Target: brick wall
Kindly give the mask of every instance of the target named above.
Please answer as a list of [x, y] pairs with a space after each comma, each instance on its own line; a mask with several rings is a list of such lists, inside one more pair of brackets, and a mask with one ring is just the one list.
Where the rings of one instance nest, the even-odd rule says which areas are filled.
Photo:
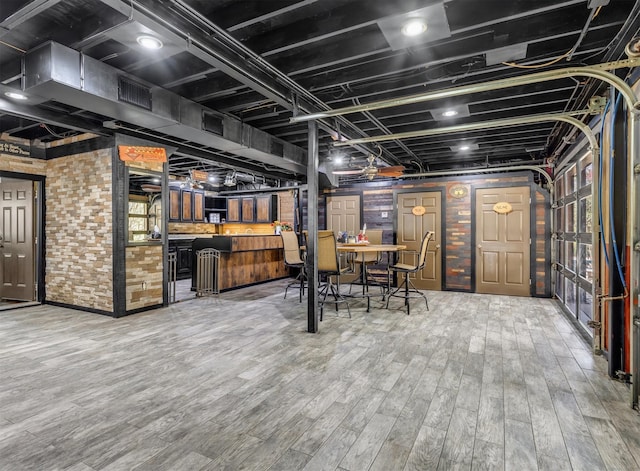
[[[446, 257], [443, 266], [445, 273], [444, 285], [447, 289], [466, 290], [471, 289], [471, 275], [473, 271], [471, 264], [472, 247], [471, 228], [472, 217], [471, 202], [471, 186], [468, 182], [452, 181], [446, 183], [444, 195], [445, 203], [445, 211], [444, 220], [446, 244]], [[454, 198], [450, 193], [450, 189], [455, 186], [466, 187], [467, 193], [463, 198]]]
[[45, 175], [47, 166], [45, 160], [21, 157], [0, 153], [0, 170], [34, 175]]
[[130, 246], [126, 248], [126, 310], [128, 311], [156, 305], [163, 303], [163, 254], [161, 245], [155, 246]]
[[113, 266], [112, 219], [112, 178], [111, 149], [105, 149], [46, 161], [46, 184], [45, 188], [46, 202], [46, 268], [45, 277], [47, 300], [113, 313], [113, 299], [112, 270]]

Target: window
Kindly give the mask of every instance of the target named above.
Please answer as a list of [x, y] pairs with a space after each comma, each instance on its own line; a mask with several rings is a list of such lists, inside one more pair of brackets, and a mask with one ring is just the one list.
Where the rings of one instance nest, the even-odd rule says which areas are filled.
[[566, 248], [566, 256], [565, 267], [570, 271], [575, 273], [576, 269], [576, 242], [567, 241], [565, 242]]
[[144, 200], [140, 201], [134, 200], [132, 194], [129, 198], [128, 209], [128, 227], [129, 241], [135, 242], [144, 241], [146, 240], [149, 230], [148, 223], [148, 203]]
[[565, 254], [564, 247], [564, 242], [565, 241], [561, 240], [558, 243], [558, 252], [557, 259], [558, 263], [562, 265], [563, 267], [566, 263], [564, 257], [564, 252]]
[[586, 196], [588, 197], [581, 198], [579, 202], [579, 233], [591, 233], [592, 229], [592, 213], [591, 196]]
[[564, 207], [560, 207], [555, 209], [556, 215], [556, 231], [563, 232], [564, 230]]
[[564, 195], [563, 190], [564, 192], [564, 188], [563, 181], [564, 176], [561, 177], [556, 179], [556, 197], [559, 201]]
[[561, 271], [557, 271], [556, 274], [556, 295], [558, 299], [563, 300], [564, 298], [564, 278], [562, 275]]
[[565, 305], [571, 313], [576, 314], [576, 290], [575, 285], [571, 279], [565, 278]]
[[579, 312], [578, 317], [581, 323], [586, 326], [589, 321], [592, 320], [592, 295], [588, 292], [581, 288], [579, 288]]
[[556, 185], [555, 210], [554, 217], [556, 237], [552, 242], [557, 254], [557, 264], [554, 279], [556, 296], [572, 316], [576, 318], [589, 334], [593, 336], [593, 330], [587, 324], [591, 317], [592, 303], [592, 285], [594, 278], [592, 257], [594, 256], [592, 237], [592, 231], [594, 227], [592, 200], [593, 166], [591, 153], [585, 153], [562, 173], [558, 175], [555, 181]]
[[566, 206], [566, 226], [565, 231], [569, 233], [576, 233], [576, 203], [572, 202]]
[[160, 242], [160, 233], [163, 227], [162, 210], [162, 173], [148, 171], [127, 167], [128, 189], [127, 214], [127, 242], [132, 243], [139, 243], [143, 242], [156, 243]]
[[591, 244], [582, 244], [582, 242], [579, 246], [579, 275], [587, 281], [592, 282], [593, 280], [592, 259], [592, 255]]
[[565, 195], [569, 195], [577, 190], [576, 179], [576, 167], [574, 164], [566, 173], [566, 184]]
[[590, 185], [592, 182], [592, 167], [591, 158], [590, 156], [584, 159], [581, 163], [580, 182], [580, 188]]

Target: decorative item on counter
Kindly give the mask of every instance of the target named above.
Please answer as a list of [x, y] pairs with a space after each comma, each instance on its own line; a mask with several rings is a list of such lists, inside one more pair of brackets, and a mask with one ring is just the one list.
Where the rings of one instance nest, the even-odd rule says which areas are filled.
[[338, 231], [337, 242], [340, 243], [346, 243], [348, 239], [348, 233], [347, 231], [343, 231], [343, 232]]
[[288, 222], [275, 220], [271, 225], [271, 226], [275, 228], [275, 235], [279, 235], [281, 231], [293, 231], [293, 228]]
[[367, 236], [366, 235], [366, 223], [365, 223], [362, 230], [360, 232], [357, 237], [357, 241], [358, 243], [367, 242], [368, 240]]

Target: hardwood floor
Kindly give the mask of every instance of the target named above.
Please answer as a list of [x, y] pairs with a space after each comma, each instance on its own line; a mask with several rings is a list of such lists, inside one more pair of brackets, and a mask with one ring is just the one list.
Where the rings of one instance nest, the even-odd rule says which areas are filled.
[[417, 299], [408, 317], [402, 309], [402, 300], [391, 300], [391, 310], [380, 309], [381, 301], [373, 298], [370, 314], [363, 303], [352, 305], [352, 320], [327, 308], [319, 335], [306, 333], [306, 305], [293, 296], [283, 301], [284, 280], [213, 296], [183, 301], [163, 309], [118, 319], [45, 305], [1, 313], [0, 320], [0, 470], [32, 470], [378, 470], [640, 470], [640, 418], [628, 405], [628, 387], [607, 378], [604, 359], [592, 356], [587, 345], [550, 300], [447, 292], [428, 292], [430, 312]]

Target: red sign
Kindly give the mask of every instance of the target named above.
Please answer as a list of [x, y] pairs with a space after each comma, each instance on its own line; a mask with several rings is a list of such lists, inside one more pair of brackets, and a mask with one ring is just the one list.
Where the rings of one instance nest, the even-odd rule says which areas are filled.
[[131, 162], [166, 162], [167, 160], [166, 152], [165, 148], [159, 147], [151, 147], [133, 146], [119, 145], [118, 148], [120, 160]]

